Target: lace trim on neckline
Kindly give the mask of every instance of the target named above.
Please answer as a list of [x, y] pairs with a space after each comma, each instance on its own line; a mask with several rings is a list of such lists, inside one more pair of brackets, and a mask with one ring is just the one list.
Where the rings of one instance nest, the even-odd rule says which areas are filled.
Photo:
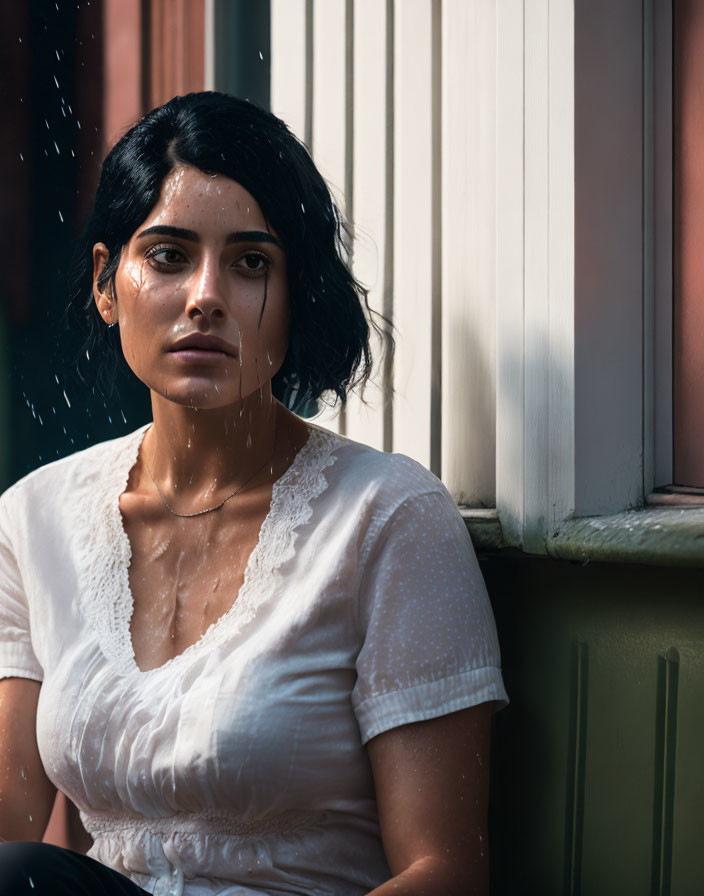
[[209, 626], [203, 635], [179, 654], [151, 670], [141, 670], [136, 663], [130, 629], [134, 602], [129, 581], [131, 548], [119, 506], [119, 498], [126, 488], [130, 473], [137, 460], [142, 441], [150, 423], [122, 439], [117, 456], [104, 459], [95, 481], [81, 566], [86, 575], [81, 589], [85, 612], [105, 656], [123, 671], [144, 675], [154, 675], [185, 663], [206, 646], [213, 647], [234, 636], [256, 616], [257, 607], [265, 602], [277, 584], [275, 574], [278, 568], [293, 556], [297, 530], [309, 520], [313, 511], [311, 502], [325, 491], [328, 483], [323, 471], [338, 459], [332, 451], [340, 437], [334, 433], [311, 424], [309, 437], [289, 467], [273, 486], [270, 508], [261, 526], [258, 541], [247, 562], [243, 583], [231, 607]]

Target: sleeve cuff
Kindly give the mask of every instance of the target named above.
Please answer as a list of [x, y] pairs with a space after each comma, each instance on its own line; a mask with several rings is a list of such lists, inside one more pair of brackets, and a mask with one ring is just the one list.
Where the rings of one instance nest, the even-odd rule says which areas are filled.
[[0, 678], [15, 677], [27, 678], [38, 681], [43, 681], [43, 670], [34, 657], [28, 656], [27, 645], [22, 643], [6, 643], [0, 645]]
[[436, 680], [422, 683], [409, 688], [369, 697], [355, 708], [355, 713], [360, 729], [363, 744], [378, 734], [398, 726], [437, 717], [489, 701], [498, 701], [497, 709], [503, 708], [509, 702], [499, 667], [483, 667]]

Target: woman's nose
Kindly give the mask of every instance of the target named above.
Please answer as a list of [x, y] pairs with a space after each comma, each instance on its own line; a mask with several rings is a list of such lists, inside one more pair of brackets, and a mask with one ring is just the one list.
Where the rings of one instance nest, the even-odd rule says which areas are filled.
[[201, 314], [208, 318], [223, 318], [226, 313], [226, 304], [217, 264], [206, 259], [193, 281], [188, 296], [186, 310], [189, 317], [193, 318]]

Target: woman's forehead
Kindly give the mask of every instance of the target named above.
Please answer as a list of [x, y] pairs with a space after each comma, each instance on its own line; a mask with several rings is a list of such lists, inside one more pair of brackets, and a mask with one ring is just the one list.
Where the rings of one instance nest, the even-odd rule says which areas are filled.
[[196, 230], [219, 230], [248, 229], [269, 230], [265, 217], [256, 199], [238, 182], [221, 174], [211, 174], [191, 166], [177, 166], [169, 173], [163, 182], [158, 201], [139, 229], [156, 224], [172, 224], [178, 219], [179, 225]]

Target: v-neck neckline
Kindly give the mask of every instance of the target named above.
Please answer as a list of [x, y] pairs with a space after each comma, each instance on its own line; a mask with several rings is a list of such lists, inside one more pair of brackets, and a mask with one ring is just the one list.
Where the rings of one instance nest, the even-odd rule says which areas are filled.
[[201, 636], [182, 651], [154, 668], [142, 669], [137, 665], [131, 633], [131, 621], [135, 602], [129, 580], [132, 549], [119, 505], [119, 499], [126, 489], [130, 473], [137, 462], [142, 443], [151, 422], [125, 437], [124, 450], [115, 465], [103, 501], [95, 502], [102, 505], [102, 518], [91, 521], [94, 563], [110, 555], [103, 574], [96, 573], [89, 584], [94, 602], [91, 615], [97, 628], [103, 653], [124, 671], [141, 676], [155, 676], [183, 665], [209, 646], [214, 646], [249, 622], [274, 585], [274, 571], [294, 553], [293, 545], [297, 528], [313, 514], [309, 502], [325, 490], [327, 482], [322, 470], [337, 459], [331, 451], [339, 437], [334, 433], [311, 423], [308, 438], [285, 471], [273, 484], [269, 509], [260, 527], [258, 540], [247, 561], [243, 581], [231, 606], [212, 623]]

